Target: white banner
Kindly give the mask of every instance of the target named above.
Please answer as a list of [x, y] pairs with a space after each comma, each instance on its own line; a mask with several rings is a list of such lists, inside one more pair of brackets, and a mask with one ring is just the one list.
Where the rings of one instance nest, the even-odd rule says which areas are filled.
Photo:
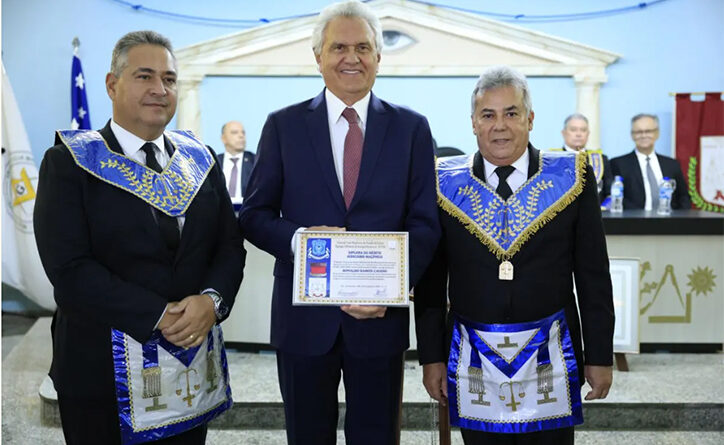
[[700, 160], [699, 175], [700, 185], [699, 189], [702, 197], [705, 201], [719, 205], [724, 205], [724, 136], [702, 136], [700, 139]]
[[41, 264], [34, 235], [32, 220], [38, 177], [38, 172], [19, 110], [8, 78], [3, 65], [2, 70], [2, 176], [3, 189], [2, 198], [2, 281], [18, 290], [44, 308], [54, 310], [56, 306], [53, 297], [52, 286], [46, 276]]

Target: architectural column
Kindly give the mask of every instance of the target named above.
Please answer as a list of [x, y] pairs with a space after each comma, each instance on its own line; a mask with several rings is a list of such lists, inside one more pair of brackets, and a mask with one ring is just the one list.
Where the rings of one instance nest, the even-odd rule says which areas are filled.
[[587, 71], [578, 73], [574, 75], [574, 81], [576, 86], [577, 104], [577, 111], [587, 117], [589, 121], [590, 134], [586, 148], [595, 149], [603, 148], [605, 152], [605, 147], [601, 147], [600, 135], [601, 131], [599, 93], [601, 84], [608, 80], [602, 68], [591, 72]]
[[192, 130], [200, 139], [202, 136], [201, 131], [200, 102], [200, 88], [203, 76], [190, 78], [186, 77], [178, 78], [178, 97], [177, 120], [177, 128], [184, 130]]

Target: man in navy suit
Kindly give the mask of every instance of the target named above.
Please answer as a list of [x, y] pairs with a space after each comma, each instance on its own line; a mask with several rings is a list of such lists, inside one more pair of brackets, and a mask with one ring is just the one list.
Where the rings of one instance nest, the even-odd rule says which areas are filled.
[[242, 202], [253, 166], [255, 161], [256, 154], [246, 151], [246, 136], [245, 129], [242, 123], [237, 121], [229, 121], [222, 126], [221, 140], [225, 147], [225, 153], [222, 153], [217, 156], [220, 163], [226, 179], [227, 188], [232, 202], [237, 211]]
[[672, 209], [691, 209], [691, 203], [686, 184], [679, 164], [675, 159], [655, 153], [655, 143], [659, 136], [659, 121], [657, 115], [645, 114], [638, 114], [631, 119], [631, 135], [636, 147], [631, 153], [611, 159], [611, 167], [614, 175], [619, 175], [623, 177], [624, 187], [624, 196], [623, 205], [625, 209], [635, 209], [656, 210], [658, 203], [658, 187], [665, 176], [676, 181], [676, 187], [671, 202]]
[[280, 387], [285, 406], [287, 437], [290, 444], [335, 444], [338, 415], [337, 389], [343, 375], [346, 393], [345, 435], [348, 444], [393, 444], [397, 437], [404, 349], [408, 348], [408, 309], [373, 306], [305, 307], [292, 306], [293, 242], [296, 232], [308, 229], [331, 229], [355, 231], [408, 231], [410, 251], [409, 276], [411, 286], [417, 282], [432, 256], [440, 234], [436, 205], [432, 137], [425, 117], [381, 100], [371, 93], [379, 63], [382, 40], [380, 21], [364, 3], [352, 1], [331, 5], [321, 13], [313, 35], [313, 48], [326, 88], [314, 98], [271, 113], [264, 126], [245, 202], [239, 216], [240, 224], [249, 241], [276, 257], [272, 303], [271, 342], [276, 349]]

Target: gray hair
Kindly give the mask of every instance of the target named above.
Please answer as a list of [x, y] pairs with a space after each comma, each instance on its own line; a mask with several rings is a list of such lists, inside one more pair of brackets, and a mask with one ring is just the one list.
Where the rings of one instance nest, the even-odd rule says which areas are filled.
[[479, 78], [472, 94], [471, 103], [471, 115], [475, 113], [476, 98], [483, 95], [486, 91], [503, 87], [512, 86], [522, 93], [523, 104], [526, 110], [526, 114], [530, 114], [532, 107], [532, 102], [530, 97], [528, 84], [525, 76], [518, 71], [508, 66], [495, 66], [485, 70]]
[[570, 121], [575, 119], [582, 120], [587, 124], [585, 125], [589, 125], [589, 121], [588, 121], [587, 117], [580, 113], [576, 112], [568, 116], [564, 121], [564, 125], [563, 129], [566, 130], [567, 126]]
[[382, 28], [380, 20], [371, 9], [368, 5], [355, 0], [351, 0], [345, 2], [335, 3], [324, 8], [320, 13], [312, 35], [312, 45], [315, 55], [320, 55], [322, 50], [323, 45], [324, 33], [329, 22], [338, 17], [359, 18], [365, 20], [370, 27], [374, 35], [375, 49], [377, 54], [381, 54], [383, 45]]
[[161, 46], [168, 50], [175, 61], [175, 57], [170, 40], [162, 35], [153, 31], [147, 30], [143, 31], [136, 31], [128, 33], [119, 39], [113, 50], [110, 70], [112, 74], [118, 77], [127, 66], [127, 58], [129, 50], [136, 46], [146, 44]]
[[632, 117], [631, 121], [631, 125], [632, 125], [638, 120], [644, 118], [649, 118], [653, 119], [656, 123], [657, 127], [659, 126], [659, 119], [657, 115], [645, 113], [640, 113]]

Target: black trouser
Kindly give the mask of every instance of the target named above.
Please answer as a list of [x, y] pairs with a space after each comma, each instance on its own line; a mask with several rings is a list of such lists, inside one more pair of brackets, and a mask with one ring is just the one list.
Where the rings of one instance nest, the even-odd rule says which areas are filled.
[[[121, 445], [121, 437], [117, 407], [115, 401], [111, 401], [95, 399], [80, 399], [57, 394], [63, 432], [67, 445]], [[207, 428], [205, 424], [186, 432], [151, 443], [162, 445], [201, 445], [205, 444]]]
[[466, 445], [570, 445], [574, 444], [574, 427], [563, 428], [538, 432], [519, 434], [505, 434], [491, 433], [465, 429], [461, 429], [463, 440]]
[[335, 444], [338, 419], [338, 399], [337, 394], [341, 374], [344, 380], [346, 398], [345, 435], [347, 445], [391, 445], [397, 442], [403, 359], [403, 353], [390, 357], [360, 358], [352, 356], [346, 349], [341, 333], [333, 347], [327, 354], [319, 356], [307, 356], [277, 351], [277, 363], [280, 387], [283, 397], [288, 445], [318, 445]]

